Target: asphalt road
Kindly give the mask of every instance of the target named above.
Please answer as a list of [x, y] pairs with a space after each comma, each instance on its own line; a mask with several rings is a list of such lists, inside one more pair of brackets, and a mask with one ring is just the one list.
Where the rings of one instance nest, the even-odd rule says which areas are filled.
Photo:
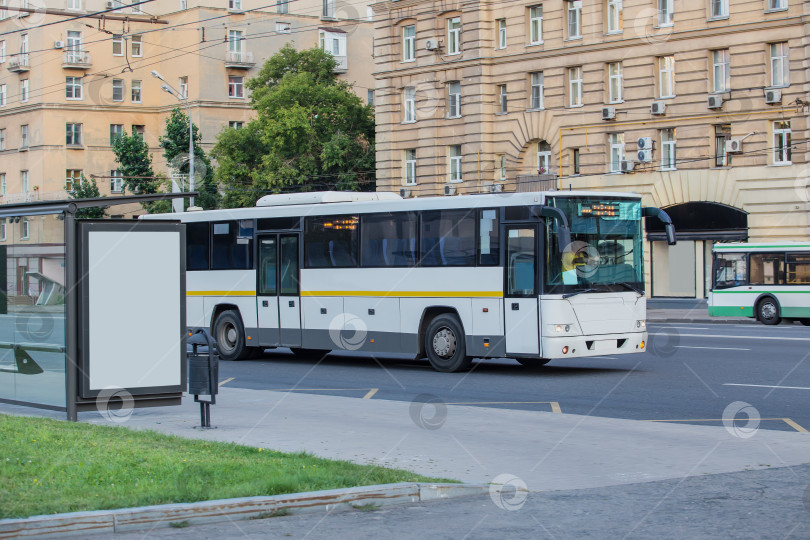
[[578, 414], [629, 419], [722, 425], [722, 418], [729, 418], [728, 405], [740, 402], [730, 416], [747, 425], [749, 415], [759, 416], [759, 429], [810, 431], [810, 328], [798, 325], [777, 325], [677, 324], [650, 324], [648, 353], [555, 361], [534, 371], [507, 359], [477, 361], [470, 372], [450, 374], [435, 372], [426, 361], [407, 358], [384, 358], [338, 353], [321, 358], [297, 359], [283, 349], [268, 351], [263, 359], [220, 363], [220, 383], [243, 388], [337, 395], [366, 399], [441, 401], [448, 404], [464, 404]]

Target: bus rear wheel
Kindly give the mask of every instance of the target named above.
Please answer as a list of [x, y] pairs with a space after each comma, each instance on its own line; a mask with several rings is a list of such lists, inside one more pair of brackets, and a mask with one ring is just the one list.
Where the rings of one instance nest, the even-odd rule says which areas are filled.
[[775, 325], [782, 321], [781, 319], [779, 307], [774, 298], [766, 297], [757, 304], [757, 316], [760, 322], [767, 325]]
[[468, 369], [473, 359], [466, 355], [466, 346], [463, 328], [457, 316], [450, 314], [442, 314], [434, 318], [428, 326], [425, 335], [425, 348], [428, 360], [434, 369], [441, 372], [455, 372]]
[[540, 358], [515, 358], [515, 360], [523, 366], [531, 369], [540, 367], [544, 366], [550, 362], [550, 359]]
[[245, 341], [245, 334], [243, 324], [238, 314], [232, 310], [228, 310], [223, 312], [217, 316], [213, 328], [213, 335], [217, 345], [217, 350], [221, 359], [231, 361], [242, 360], [250, 357], [255, 353], [253, 349], [246, 346]]

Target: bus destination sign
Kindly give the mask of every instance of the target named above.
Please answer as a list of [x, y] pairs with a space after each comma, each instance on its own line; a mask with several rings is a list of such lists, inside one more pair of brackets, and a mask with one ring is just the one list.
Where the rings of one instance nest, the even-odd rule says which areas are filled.
[[579, 204], [579, 215], [583, 217], [620, 217], [620, 205], [616, 203], [609, 203], [602, 202], [598, 203]]

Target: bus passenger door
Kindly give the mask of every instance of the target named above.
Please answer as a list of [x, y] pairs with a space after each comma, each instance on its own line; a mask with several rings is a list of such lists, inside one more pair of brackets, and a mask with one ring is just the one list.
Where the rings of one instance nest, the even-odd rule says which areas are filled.
[[537, 285], [537, 234], [535, 225], [517, 225], [506, 227], [505, 290], [504, 301], [506, 353], [521, 356], [536, 356], [540, 355], [539, 312], [539, 303]]
[[299, 241], [299, 234], [280, 234], [279, 239], [279, 313], [280, 345], [287, 347], [301, 347], [302, 343], [300, 297]]
[[260, 346], [280, 346], [278, 287], [278, 235], [273, 235], [259, 237], [257, 299], [258, 327], [258, 338]]

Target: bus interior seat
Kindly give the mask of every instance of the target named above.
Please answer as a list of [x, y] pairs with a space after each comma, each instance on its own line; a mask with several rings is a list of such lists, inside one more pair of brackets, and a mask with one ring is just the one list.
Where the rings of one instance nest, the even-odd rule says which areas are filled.
[[[387, 238], [383, 238], [381, 242], [382, 243], [382, 247], [381, 251], [385, 266], [391, 266], [392, 264], [393, 253], [389, 253], [389, 241]], [[390, 244], [393, 245], [393, 242]]]
[[330, 240], [328, 245], [329, 247], [329, 257], [333, 267], [350, 267], [355, 266], [355, 262], [352, 256], [349, 252], [348, 247], [344, 242], [337, 242]]
[[324, 253], [324, 244], [321, 242], [313, 242], [309, 244], [308, 243], [306, 252], [307, 256], [307, 265], [316, 268], [320, 268], [329, 267], [330, 265]]

